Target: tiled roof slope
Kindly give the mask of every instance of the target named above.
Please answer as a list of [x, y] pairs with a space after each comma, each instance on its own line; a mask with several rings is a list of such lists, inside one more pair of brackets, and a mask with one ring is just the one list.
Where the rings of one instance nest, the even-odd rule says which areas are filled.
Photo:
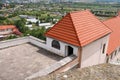
[[104, 25], [105, 24], [113, 31], [110, 36], [110, 40], [109, 41], [107, 54], [110, 55], [116, 48], [120, 46], [120, 18], [118, 15], [117, 17], [104, 21]]
[[13, 25], [0, 25], [0, 30], [8, 29], [8, 28], [12, 29], [17, 28]]
[[103, 37], [103, 36], [108, 34], [112, 31], [111, 30], [107, 28], [104, 24], [97, 19], [90, 11], [86, 10], [85, 11], [81, 11], [73, 12], [69, 13], [54, 26], [48, 31], [46, 32], [46, 36], [62, 41], [76, 46], [84, 46], [90, 43], [99, 38]]

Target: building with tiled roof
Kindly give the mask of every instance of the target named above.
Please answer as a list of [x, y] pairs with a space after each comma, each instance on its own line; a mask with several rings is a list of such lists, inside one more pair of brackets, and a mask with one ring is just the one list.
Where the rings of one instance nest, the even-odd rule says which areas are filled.
[[109, 38], [109, 34], [110, 36], [111, 31], [108, 27], [96, 18], [89, 10], [84, 10], [86, 11], [81, 11], [73, 12], [69, 13], [64, 17], [55, 25], [48, 31], [47, 31], [45, 35], [46, 35], [47, 39], [47, 45], [50, 47], [56, 48], [55, 50], [58, 55], [67, 56], [73, 54], [77, 56], [78, 56], [78, 60], [81, 67], [84, 67], [97, 64], [104, 63], [106, 60], [106, 51], [108, 44]]
[[[84, 46], [92, 42], [97, 39], [101, 38], [101, 37], [110, 33], [111, 31], [92, 14], [87, 10], [85, 11], [72, 12], [68, 14], [61, 20], [51, 29], [46, 33], [46, 36], [48, 36], [62, 41], [76, 46]], [[64, 33], [64, 37], [63, 35]]]
[[[1, 68], [3, 75], [6, 70], [7, 72], [6, 67], [7, 69], [9, 64], [10, 66], [10, 71], [13, 70], [13, 74], [5, 73], [2, 78], [10, 80], [9, 79], [8, 74], [10, 77], [15, 73], [13, 69], [14, 66], [15, 68], [20, 71], [18, 73], [29, 68], [30, 70], [30, 68], [26, 66], [21, 69], [21, 66], [19, 67], [21, 64], [20, 60], [21, 58], [23, 63], [24, 61], [28, 63], [27, 65], [31, 65], [31, 63], [36, 63], [33, 61], [36, 61], [41, 65], [35, 66], [40, 68], [39, 71], [33, 74], [28, 76], [29, 77], [22, 77], [22, 79], [25, 78], [25, 80], [29, 80], [34, 79], [38, 77], [53, 73], [53, 74], [57, 74], [77, 67], [81, 68], [99, 64], [109, 62], [109, 63], [113, 63], [119, 65], [119, 57], [118, 53], [120, 52], [120, 40], [119, 36], [120, 32], [120, 16], [113, 18], [103, 22], [99, 21], [90, 11], [86, 10], [85, 11], [81, 11], [73, 12], [69, 13], [65, 16], [56, 24], [50, 29], [46, 32], [46, 41], [43, 41], [31, 36], [28, 36], [11, 40], [1, 41], [0, 44], [1, 53], [6, 53], [5, 55], [0, 58], [2, 61]], [[18, 32], [19, 33], [17, 28], [14, 26], [10, 25], [8, 26], [0, 26], [1, 33], [4, 32], [4, 34], [9, 33], [9, 34]], [[29, 43], [34, 45], [38, 47], [36, 48], [29, 48], [28, 50], [28, 46], [20, 45], [23, 44], [27, 44]], [[17, 60], [14, 63], [15, 65], [11, 65], [11, 61], [13, 64], [13, 60]], [[6, 64], [4, 60], [9, 61], [7, 66]], [[38, 58], [39, 56], [39, 60], [35, 58], [34, 53]], [[61, 56], [63, 56], [61, 61], [58, 59]], [[33, 53], [29, 55], [31, 56], [26, 55], [26, 53]], [[53, 61], [55, 60], [54, 64], [51, 64], [51, 61]], [[21, 75], [17, 75], [18, 78], [21, 78]], [[26, 71], [25, 70], [22, 74], [25, 72], [25, 76], [26, 75]], [[16, 79], [16, 75], [12, 78]], [[22, 48], [18, 47], [19, 45], [23, 47]], [[11, 52], [12, 55], [8, 56]], [[28, 57], [28, 60], [26, 60], [26, 57]], [[32, 51], [31, 52], [32, 49], [36, 49]], [[42, 69], [40, 66], [44, 67]], [[13, 48], [11, 50], [10, 46], [11, 47]], [[61, 55], [59, 56], [58, 58], [57, 55]], [[58, 77], [56, 79], [60, 77], [58, 75]], [[14, 56], [14, 58], [13, 59], [13, 54]], [[23, 53], [22, 55], [20, 54]]]
[[108, 26], [112, 31], [111, 35], [110, 36], [108, 47], [107, 51], [108, 59], [109, 61], [111, 58], [111, 61], [113, 57], [117, 55], [120, 51], [120, 16], [118, 16], [113, 18], [112, 18], [105, 21], [104, 20], [104, 24]]
[[0, 36], [3, 37], [8, 36], [6, 35], [14, 34], [21, 35], [21, 31], [20, 33], [19, 30], [15, 27], [17, 26], [11, 25], [1, 25], [0, 28]]

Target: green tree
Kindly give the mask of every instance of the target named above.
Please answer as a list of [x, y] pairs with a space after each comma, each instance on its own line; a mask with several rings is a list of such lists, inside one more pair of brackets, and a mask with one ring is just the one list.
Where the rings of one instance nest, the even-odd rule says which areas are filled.
[[46, 31], [45, 27], [40, 28], [42, 29], [35, 29], [31, 30], [28, 34], [29, 34], [40, 39], [45, 40], [46, 38], [44, 35], [44, 34]]
[[6, 40], [11, 39], [17, 38], [17, 36], [13, 35], [11, 35], [5, 38]]
[[13, 25], [14, 23], [14, 21], [7, 19], [4, 21], [8, 24], [6, 25]]
[[29, 30], [29, 28], [25, 26], [26, 22], [26, 20], [24, 19], [22, 19], [15, 22], [16, 27], [21, 31], [19, 32], [26, 33], [27, 30]]

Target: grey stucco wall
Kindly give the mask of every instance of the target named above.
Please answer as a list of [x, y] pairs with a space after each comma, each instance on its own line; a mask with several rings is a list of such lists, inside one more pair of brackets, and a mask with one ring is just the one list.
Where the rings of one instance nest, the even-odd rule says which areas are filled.
[[[109, 35], [106, 35], [106, 36], [99, 39], [85, 46], [84, 46], [82, 50], [83, 50], [82, 53], [81, 66], [82, 68], [85, 67], [99, 64], [107, 62], [106, 61], [106, 56], [108, 45], [109, 39]], [[104, 55], [102, 52], [104, 43], [105, 44], [106, 44]]]

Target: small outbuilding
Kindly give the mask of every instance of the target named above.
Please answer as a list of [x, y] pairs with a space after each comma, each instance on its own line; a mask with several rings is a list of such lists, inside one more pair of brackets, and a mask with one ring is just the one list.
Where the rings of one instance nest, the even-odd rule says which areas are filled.
[[57, 54], [66, 57], [64, 56], [76, 55], [78, 57], [79, 67], [85, 67], [102, 63], [105, 63], [106, 61], [106, 53], [108, 45], [109, 38], [111, 31], [107, 26], [96, 18], [89, 10], [84, 10], [86, 11], [78, 11], [69, 13], [65, 16], [56, 24], [48, 31], [47, 31], [45, 35], [46, 35], [47, 39], [46, 38], [46, 43], [49, 48], [51, 48], [51, 51], [53, 51]]

